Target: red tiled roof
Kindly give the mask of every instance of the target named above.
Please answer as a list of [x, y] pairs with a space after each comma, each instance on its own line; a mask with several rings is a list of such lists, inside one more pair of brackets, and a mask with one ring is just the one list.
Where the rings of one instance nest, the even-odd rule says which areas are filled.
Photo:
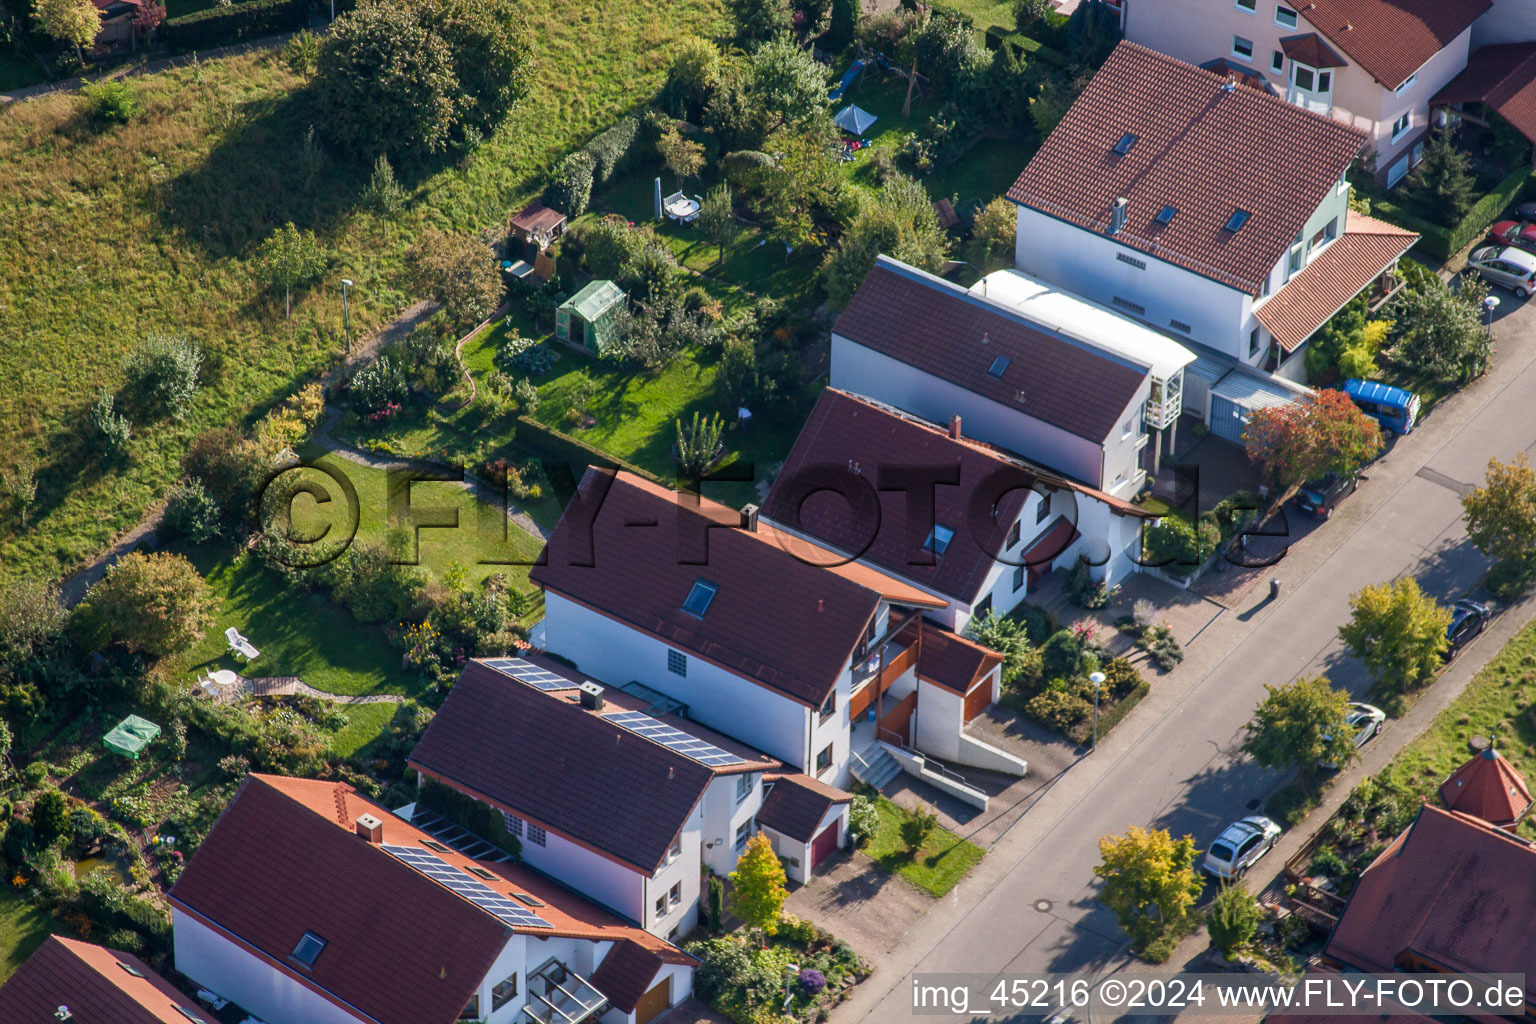
[[542, 826], [650, 874], [665, 861], [668, 850], [712, 780], [713, 770], [692, 759], [608, 722], [575, 705], [507, 677], [481, 663], [471, 661], [409, 756], [412, 766], [466, 788]]
[[1492, 0], [1313, 0], [1299, 6], [1300, 15], [1382, 85], [1395, 89], [1465, 30], [1492, 5]]
[[1441, 785], [1439, 793], [1446, 808], [1468, 814], [1496, 825], [1509, 825], [1520, 819], [1532, 805], [1532, 796], [1526, 782], [1508, 761], [1490, 747], [1466, 762]]
[[1390, 972], [1414, 958], [1448, 971], [1525, 974], [1528, 1003], [1536, 999], [1536, 847], [1476, 818], [1424, 804], [1414, 822], [1364, 872], [1325, 948], [1325, 956], [1365, 972]]
[[527, 206], [512, 218], [511, 226], [529, 234], [546, 232], [557, 227], [566, 220], [566, 215], [536, 200]]
[[756, 817], [757, 822], [799, 842], [811, 842], [826, 813], [833, 805], [850, 802], [853, 795], [799, 773], [765, 777], [765, 783], [771, 786]]
[[[530, 577], [538, 585], [579, 602], [673, 646], [692, 653], [808, 706], [819, 707], [830, 693], [879, 604], [881, 593], [851, 577], [873, 580], [879, 573], [864, 567], [836, 572], [810, 564], [783, 549], [771, 533], [709, 527], [740, 524], [739, 514], [708, 500], [693, 501], [625, 472], [609, 477], [591, 468], [580, 483], [582, 496], [592, 502], [610, 478], [612, 482], [589, 530], [567, 509]], [[694, 583], [702, 577], [719, 588], [703, 618], [681, 609]], [[827, 565], [841, 558], [820, 548]]]
[[1431, 103], [1444, 105], [1478, 102], [1488, 105], [1532, 142], [1536, 142], [1536, 41], [1483, 47], [1472, 53], [1466, 68], [1437, 94]]
[[[49, 936], [0, 988], [0, 1024], [53, 1024], [57, 1007], [67, 1006], [77, 1024], [189, 1024], [189, 1018], [176, 1008], [182, 1008], [196, 1019], [212, 1023], [213, 1017], [131, 954], [59, 936]], [[138, 972], [138, 976], [124, 969], [124, 965]]]
[[[1116, 197], [1128, 199], [1126, 225], [1113, 237], [1116, 242], [1253, 295], [1358, 153], [1366, 133], [1254, 89], [1223, 89], [1226, 78], [1129, 42], [1121, 42], [1008, 191], [1010, 200], [1095, 233], [1107, 233]], [[1128, 152], [1118, 155], [1113, 148], [1127, 132], [1138, 137]], [[1236, 232], [1224, 228], [1239, 209], [1249, 216]], [[1166, 226], [1155, 219], [1165, 205], [1178, 210]]]
[[1282, 289], [1255, 310], [1255, 315], [1286, 352], [1294, 351], [1331, 317], [1363, 290], [1419, 239], [1417, 234], [1351, 211], [1347, 214], [1345, 232], [1287, 283]]
[[923, 630], [917, 668], [917, 675], [962, 695], [969, 691], [976, 681], [1001, 663], [1002, 656], [989, 648], [949, 631], [929, 625]]
[[[1047, 331], [1013, 310], [882, 255], [839, 318], [833, 332], [856, 343], [1073, 434], [1101, 443], [1114, 431], [1142, 385], [1147, 369], [1094, 347]], [[988, 371], [999, 357], [1010, 361], [998, 376]]]
[[1331, 49], [1315, 32], [1287, 37], [1280, 39], [1281, 49], [1288, 58], [1315, 69], [1329, 69], [1347, 66], [1348, 61]]

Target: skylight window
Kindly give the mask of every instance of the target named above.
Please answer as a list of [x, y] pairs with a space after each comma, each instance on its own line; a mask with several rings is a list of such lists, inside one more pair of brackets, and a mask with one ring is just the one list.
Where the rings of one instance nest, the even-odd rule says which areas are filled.
[[312, 967], [320, 954], [327, 944], [327, 941], [311, 932], [306, 932], [295, 947], [291, 954], [291, 958], [307, 967]]
[[697, 579], [693, 585], [683, 605], [683, 610], [701, 618], [705, 615], [718, 589], [717, 585], [702, 579]]
[[1251, 215], [1246, 211], [1240, 209], [1234, 211], [1224, 226], [1223, 230], [1231, 233], [1235, 233], [1243, 227]]
[[1138, 136], [1132, 133], [1126, 132], [1120, 139], [1113, 148], [1114, 152], [1121, 155], [1127, 154], [1132, 148], [1138, 140]]
[[202, 1018], [198, 1016], [191, 1011], [179, 1005], [173, 1006], [180, 1014], [188, 1019], [193, 1024], [205, 1024]]
[[995, 377], [1001, 378], [1011, 363], [1010, 357], [1000, 355], [995, 358], [989, 368], [988, 373]]
[[1177, 208], [1172, 205], [1165, 205], [1159, 212], [1156, 217], [1157, 222], [1164, 225], [1169, 224], [1177, 213]]
[[143, 973], [133, 966], [117, 960], [117, 964], [122, 970], [135, 977], [142, 978], [146, 976]]
[[954, 531], [942, 525], [936, 524], [923, 544], [923, 548], [941, 556], [945, 553], [954, 535]]

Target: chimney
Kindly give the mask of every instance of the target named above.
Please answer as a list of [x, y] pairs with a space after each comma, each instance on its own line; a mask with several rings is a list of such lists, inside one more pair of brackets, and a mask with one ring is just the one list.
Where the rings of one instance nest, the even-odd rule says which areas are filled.
[[582, 708], [594, 711], [600, 711], [604, 706], [604, 688], [591, 680], [581, 683], [580, 690], [580, 704]]
[[948, 436], [952, 439], [959, 440], [962, 435], [962, 417], [958, 414], [953, 414], [949, 419]]
[[819, 613], [824, 611], [824, 599], [818, 598], [817, 607], [818, 614]]
[[758, 505], [750, 503], [743, 506], [740, 511], [741, 528], [749, 532], [757, 533], [760, 509]]
[[371, 814], [365, 813], [358, 817], [355, 822], [355, 828], [356, 834], [373, 844], [381, 844], [383, 839], [382, 830], [382, 821]]
[[1117, 197], [1114, 201], [1111, 216], [1110, 234], [1118, 234], [1124, 227], [1126, 222], [1128, 201], [1126, 197]]
[[669, 781], [673, 780], [675, 777], [675, 766], [668, 765], [668, 773], [667, 777]]

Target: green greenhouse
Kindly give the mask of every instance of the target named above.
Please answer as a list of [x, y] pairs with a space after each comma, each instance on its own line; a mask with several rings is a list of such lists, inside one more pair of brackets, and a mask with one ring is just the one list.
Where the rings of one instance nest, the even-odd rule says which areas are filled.
[[620, 309], [626, 298], [625, 294], [613, 281], [597, 280], [590, 283], [558, 307], [556, 319], [556, 335], [559, 340], [586, 349], [595, 354], [601, 354], [611, 342]]
[[156, 724], [136, 715], [129, 715], [109, 732], [104, 739], [104, 745], [110, 750], [136, 760], [143, 749], [161, 734], [161, 728]]

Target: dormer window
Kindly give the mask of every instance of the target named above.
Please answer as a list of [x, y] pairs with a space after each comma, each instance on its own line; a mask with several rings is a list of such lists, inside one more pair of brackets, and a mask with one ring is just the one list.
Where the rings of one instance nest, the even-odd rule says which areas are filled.
[[944, 554], [954, 535], [954, 531], [944, 526], [936, 524], [923, 544], [923, 548], [940, 556]]
[[306, 967], [313, 967], [316, 960], [327, 944], [327, 940], [307, 931], [301, 938], [290, 955], [292, 959]]
[[702, 578], [695, 581], [683, 605], [683, 610], [700, 618], [704, 616], [718, 590], [718, 586]]

